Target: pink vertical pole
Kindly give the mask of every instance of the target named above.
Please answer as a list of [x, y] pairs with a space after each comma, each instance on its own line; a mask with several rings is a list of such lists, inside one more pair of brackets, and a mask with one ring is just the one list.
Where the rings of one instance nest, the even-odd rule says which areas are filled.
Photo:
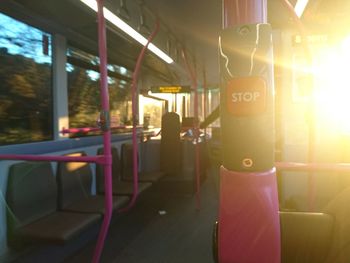
[[149, 37], [146, 44], [142, 49], [137, 59], [134, 71], [132, 77], [131, 91], [132, 95], [132, 112], [133, 120], [132, 139], [133, 149], [132, 153], [133, 159], [133, 193], [131, 199], [129, 203], [126, 207], [121, 209], [120, 212], [126, 212], [135, 205], [138, 195], [139, 190], [138, 179], [138, 164], [137, 155], [138, 151], [137, 132], [138, 118], [137, 113], [138, 115], [137, 104], [137, 86], [139, 75], [141, 68], [143, 59], [146, 53], [148, 47], [151, 42], [158, 33], [160, 26], [160, 22], [158, 18], [156, 22], [155, 28], [152, 33]]
[[267, 0], [223, 0], [223, 27], [226, 28], [237, 25], [247, 24], [251, 24], [266, 23], [267, 21]]
[[196, 120], [194, 129], [195, 131], [195, 138], [196, 142], [195, 149], [195, 163], [196, 183], [196, 195], [197, 207], [198, 211], [201, 207], [200, 188], [200, 178], [201, 174], [200, 165], [200, 151], [199, 138], [200, 134], [199, 127], [199, 111], [198, 106], [199, 108], [198, 97], [198, 86], [196, 74], [194, 76], [194, 82], [193, 84], [195, 89], [194, 104], [194, 112], [195, 118]]
[[218, 232], [218, 258], [220, 263], [244, 262], [255, 263], [280, 263], [280, 241], [279, 210], [277, 189], [276, 170], [274, 166], [274, 144], [273, 131], [274, 127], [273, 86], [273, 72], [272, 39], [271, 29], [267, 23], [267, 0], [223, 0], [223, 31], [220, 37], [219, 46], [221, 58], [220, 68], [222, 81], [220, 97], [220, 105], [222, 140], [223, 164], [220, 170], [220, 198]]
[[103, 249], [105, 240], [108, 230], [112, 214], [112, 174], [111, 167], [112, 163], [111, 150], [111, 133], [109, 125], [109, 99], [107, 77], [107, 51], [106, 36], [105, 21], [103, 11], [103, 0], [97, 0], [98, 10], [97, 14], [98, 16], [98, 38], [100, 62], [100, 87], [102, 111], [101, 112], [101, 121], [103, 133], [104, 155], [105, 160], [104, 167], [105, 205], [105, 212], [103, 221], [98, 238], [94, 253], [92, 263], [98, 263]]
[[[203, 87], [204, 101], [204, 105], [203, 110], [204, 120], [206, 119], [207, 115], [207, 107], [208, 95], [207, 84], [206, 71], [204, 68], [203, 73]], [[204, 132], [205, 136], [205, 141], [206, 139], [207, 129], [205, 128]]]

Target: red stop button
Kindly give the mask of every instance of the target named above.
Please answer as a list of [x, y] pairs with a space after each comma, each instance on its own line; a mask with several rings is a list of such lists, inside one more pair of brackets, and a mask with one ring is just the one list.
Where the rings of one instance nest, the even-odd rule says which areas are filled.
[[227, 109], [229, 113], [235, 116], [250, 116], [260, 114], [264, 112], [266, 108], [266, 83], [264, 79], [260, 77], [246, 77], [244, 78], [235, 78], [228, 82], [227, 89], [226, 99]]

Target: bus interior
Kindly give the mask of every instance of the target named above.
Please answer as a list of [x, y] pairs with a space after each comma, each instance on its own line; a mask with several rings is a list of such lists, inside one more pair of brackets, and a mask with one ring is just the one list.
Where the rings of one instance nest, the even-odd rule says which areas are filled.
[[[120, 0], [7, 0], [0, 3], [0, 262], [54, 262], [183, 263], [230, 262], [277, 263], [350, 263], [350, 120], [350, 89], [347, 78], [350, 55], [350, 0], [224, 0], [220, 1]], [[265, 176], [271, 178], [270, 183], [258, 181]], [[243, 177], [253, 181], [238, 181]]]

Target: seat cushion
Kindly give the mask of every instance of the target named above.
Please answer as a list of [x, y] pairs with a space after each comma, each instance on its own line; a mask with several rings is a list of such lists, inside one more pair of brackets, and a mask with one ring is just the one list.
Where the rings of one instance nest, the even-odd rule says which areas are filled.
[[[98, 196], [93, 196], [79, 200], [63, 208], [64, 211], [68, 211], [84, 213], [98, 213], [103, 214], [105, 213], [105, 209], [104, 204], [105, 206], [104, 196], [100, 195], [96, 195]], [[128, 202], [129, 198], [126, 196], [113, 196], [113, 203], [112, 210], [114, 211], [122, 207], [123, 206]]]
[[333, 223], [334, 219], [331, 215], [322, 213], [292, 212], [280, 212], [282, 256], [282, 263], [295, 262], [324, 262], [327, 256], [332, 239], [333, 227]]
[[24, 226], [20, 228], [16, 232], [16, 236], [22, 238], [32, 240], [50, 242], [58, 244], [63, 244], [67, 241], [77, 236], [85, 230], [92, 226], [101, 220], [101, 214], [87, 214], [67, 212], [56, 212], [32, 223]]
[[[334, 233], [329, 254], [327, 258], [327, 262], [349, 262], [350, 256], [350, 219], [350, 211], [349, 207], [350, 201], [350, 187], [346, 187], [333, 198], [330, 201], [324, 208], [322, 212], [330, 214], [334, 217]], [[347, 177], [349, 175], [343, 174]]]

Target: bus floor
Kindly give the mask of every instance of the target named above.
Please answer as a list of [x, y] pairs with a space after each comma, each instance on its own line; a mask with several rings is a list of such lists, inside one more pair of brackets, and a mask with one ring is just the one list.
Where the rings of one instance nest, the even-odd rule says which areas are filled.
[[[149, 190], [141, 195], [135, 207], [115, 220], [109, 231], [104, 250], [100, 262], [131, 263], [137, 263], [141, 262], [146, 263], [190, 263], [201, 262], [199, 263], [213, 262], [212, 251], [212, 237], [213, 225], [217, 218], [218, 204], [218, 168], [211, 168], [206, 180], [203, 182], [201, 190], [201, 209], [196, 211], [196, 199], [195, 195], [176, 192], [172, 190], [158, 188]], [[92, 257], [95, 243], [95, 238], [78, 252], [65, 259], [64, 263], [90, 262]]]

